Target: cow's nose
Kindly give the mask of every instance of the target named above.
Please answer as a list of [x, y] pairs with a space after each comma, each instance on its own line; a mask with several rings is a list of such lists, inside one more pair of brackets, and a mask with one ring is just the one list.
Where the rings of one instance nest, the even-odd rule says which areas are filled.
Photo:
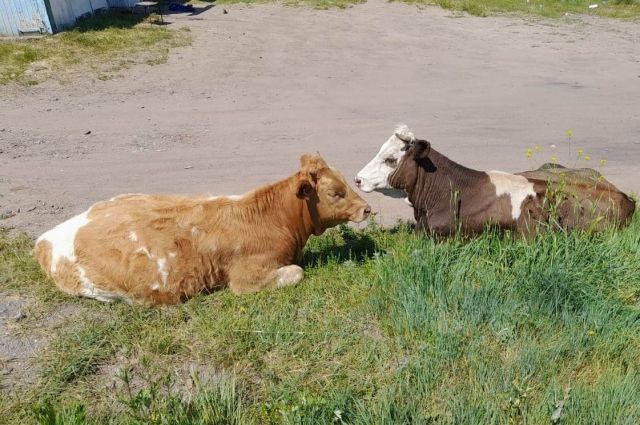
[[354, 179], [354, 181], [356, 185], [356, 186], [360, 187], [361, 183], [362, 185], [362, 181], [357, 175]]

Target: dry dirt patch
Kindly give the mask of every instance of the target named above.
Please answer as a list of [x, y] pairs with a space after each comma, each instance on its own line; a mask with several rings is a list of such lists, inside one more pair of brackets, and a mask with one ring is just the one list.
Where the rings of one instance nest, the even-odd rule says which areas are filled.
[[[165, 64], [155, 66], [137, 65], [106, 82], [87, 74], [66, 85], [53, 81], [22, 90], [0, 87], [0, 211], [21, 211], [0, 223], [37, 234], [97, 201], [124, 192], [240, 193], [294, 172], [301, 153], [319, 151], [349, 179], [371, 158], [398, 122], [405, 122], [449, 157], [472, 168], [517, 171], [534, 168], [554, 156], [567, 165], [597, 165], [601, 158], [609, 161], [602, 171], [610, 181], [627, 191], [640, 191], [637, 162], [640, 157], [640, 117], [636, 103], [640, 95], [640, 27], [631, 23], [586, 17], [551, 21], [501, 17], [479, 18], [466, 16], [454, 18], [445, 10], [374, 1], [345, 10], [320, 11], [271, 5], [225, 5], [226, 15], [217, 5], [195, 16], [176, 14], [167, 18], [172, 28], [189, 27], [194, 45], [173, 50]], [[411, 210], [403, 202], [374, 195], [367, 196], [386, 223], [411, 216]], [[592, 158], [591, 164], [577, 161], [574, 154], [579, 146]], [[528, 160], [525, 152], [538, 144], [543, 152]], [[569, 154], [565, 132], [573, 129], [573, 152]]]

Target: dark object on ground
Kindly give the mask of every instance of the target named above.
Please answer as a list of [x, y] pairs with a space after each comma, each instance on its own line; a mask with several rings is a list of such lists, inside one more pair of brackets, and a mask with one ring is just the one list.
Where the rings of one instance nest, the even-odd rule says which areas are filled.
[[169, 6], [169, 10], [173, 12], [181, 12], [194, 13], [196, 10], [194, 6], [192, 5], [186, 5], [178, 3], [173, 3], [172, 1]]

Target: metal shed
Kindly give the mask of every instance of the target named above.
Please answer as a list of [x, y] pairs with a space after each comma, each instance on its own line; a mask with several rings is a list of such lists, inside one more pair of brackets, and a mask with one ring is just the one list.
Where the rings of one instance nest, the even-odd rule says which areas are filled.
[[0, 0], [0, 36], [17, 36], [38, 33], [51, 33], [60, 31], [74, 24], [79, 17], [93, 13], [97, 10], [108, 8], [109, 4], [108, 0]]

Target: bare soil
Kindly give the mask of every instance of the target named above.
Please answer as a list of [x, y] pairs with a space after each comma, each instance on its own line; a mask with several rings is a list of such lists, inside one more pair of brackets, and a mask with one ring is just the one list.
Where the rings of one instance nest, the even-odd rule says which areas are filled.
[[[622, 190], [640, 192], [640, 26], [634, 23], [585, 17], [569, 17], [556, 21], [507, 17], [476, 18], [432, 7], [423, 9], [403, 4], [372, 1], [346, 10], [320, 11], [266, 4], [255, 6], [229, 5], [213, 7], [197, 15], [174, 14], [167, 18], [172, 28], [190, 27], [194, 45], [173, 50], [166, 65], [139, 65], [119, 72], [106, 82], [90, 72], [64, 83], [55, 80], [30, 88], [0, 86], [0, 218], [0, 225], [37, 234], [88, 207], [91, 203], [125, 192], [202, 193], [239, 193], [286, 176], [296, 170], [299, 154], [319, 151], [349, 179], [372, 157], [398, 121], [405, 123], [454, 160], [475, 168], [517, 171], [533, 168], [555, 156], [566, 165], [575, 165], [575, 152], [580, 146], [592, 159], [576, 163], [596, 167], [601, 158], [609, 161], [601, 171]], [[385, 224], [411, 215], [411, 210], [403, 201], [367, 194]], [[538, 143], [544, 151], [528, 161], [524, 152]], [[564, 132], [573, 129], [572, 155]]]

